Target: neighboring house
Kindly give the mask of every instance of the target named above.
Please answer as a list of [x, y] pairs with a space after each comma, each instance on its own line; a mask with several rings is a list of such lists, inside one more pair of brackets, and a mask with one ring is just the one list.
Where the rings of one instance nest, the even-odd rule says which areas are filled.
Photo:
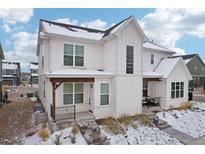
[[190, 82], [190, 86], [193, 87], [203, 87], [205, 83], [205, 64], [198, 54], [188, 54], [190, 55], [185, 55], [173, 56], [173, 58], [180, 57], [182, 57], [186, 64], [193, 78], [192, 82], [191, 80]]
[[2, 81], [3, 81], [2, 78], [2, 60], [4, 59], [4, 55], [3, 50], [1, 45], [1, 41], [0, 44], [0, 105], [2, 102], [2, 96], [3, 98], [2, 89], [2, 84], [3, 86]]
[[20, 83], [29, 84], [30, 80], [30, 73], [25, 72], [21, 72], [20, 80], [22, 82]]
[[5, 84], [11, 86], [15, 86], [20, 85], [20, 63], [18, 62], [3, 62], [2, 65], [3, 73], [2, 71], [3, 75], [2, 74], [3, 78], [3, 84]]
[[143, 94], [148, 96], [161, 98], [160, 101], [161, 108], [166, 109], [178, 106], [180, 103], [188, 101], [188, 83], [192, 78], [182, 58], [167, 59], [171, 56], [176, 53], [151, 42], [150, 42], [137, 22], [134, 16], [131, 16], [126, 19], [106, 30], [100, 30], [59, 23], [45, 20], [40, 20], [37, 52], [39, 64], [39, 97], [43, 104], [48, 114], [49, 118], [56, 120], [62, 119], [62, 113], [71, 113], [73, 107], [77, 113], [82, 112], [89, 112], [97, 118], [102, 118], [111, 116], [116, 118], [124, 114], [135, 115], [133, 114], [142, 113], [142, 106]]
[[30, 62], [30, 84], [33, 85], [37, 85], [38, 83], [38, 63], [34, 62]]

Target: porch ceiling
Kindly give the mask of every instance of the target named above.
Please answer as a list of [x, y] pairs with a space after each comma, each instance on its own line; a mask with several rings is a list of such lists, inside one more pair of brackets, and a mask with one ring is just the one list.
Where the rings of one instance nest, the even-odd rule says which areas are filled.
[[52, 82], [56, 82], [54, 83], [59, 82], [94, 82], [95, 80], [95, 78], [50, 78], [51, 83]]

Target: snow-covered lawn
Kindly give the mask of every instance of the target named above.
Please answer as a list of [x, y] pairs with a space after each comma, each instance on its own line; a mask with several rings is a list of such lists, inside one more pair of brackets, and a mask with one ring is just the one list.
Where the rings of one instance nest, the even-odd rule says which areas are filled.
[[189, 109], [184, 111], [185, 110], [180, 111], [176, 110], [165, 112], [161, 112], [157, 114], [158, 117], [163, 120], [168, 122], [173, 128], [177, 130], [187, 134], [195, 138], [205, 135], [205, 112], [203, 109], [203, 108], [205, 109], [205, 103], [196, 103], [192, 106], [195, 108], [201, 108], [192, 110]]
[[159, 129], [154, 127], [140, 125], [137, 127], [129, 126], [128, 129], [125, 134], [121, 134], [115, 135], [111, 133], [107, 132], [107, 131], [103, 126], [99, 126], [101, 127], [102, 134], [103, 132], [107, 137], [110, 142], [110, 144], [115, 145], [129, 145], [127, 144], [134, 145], [138, 144], [151, 145], [149, 144], [154, 145], [173, 144], [182, 144], [176, 139], [171, 137], [167, 134]]
[[60, 141], [62, 145], [85, 145], [87, 144], [85, 140], [80, 132], [76, 134], [76, 143], [74, 144], [71, 143], [71, 133], [72, 127], [68, 128], [67, 128], [60, 131], [55, 132], [52, 134], [50, 136], [46, 141], [43, 141], [38, 135], [38, 133], [37, 133], [34, 135], [30, 137], [28, 137], [25, 139], [25, 143], [23, 144], [32, 145], [54, 145], [55, 143], [56, 136], [61, 134]]

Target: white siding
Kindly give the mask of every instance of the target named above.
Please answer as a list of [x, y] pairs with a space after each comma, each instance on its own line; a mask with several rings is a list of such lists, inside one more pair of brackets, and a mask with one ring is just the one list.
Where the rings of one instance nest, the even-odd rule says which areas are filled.
[[[153, 71], [157, 66], [160, 62], [162, 58], [168, 58], [166, 57], [170, 56], [172, 55], [165, 54], [158, 52], [150, 50], [144, 49], [143, 54], [143, 71]], [[154, 56], [154, 64], [151, 64], [151, 54], [155, 55]]]

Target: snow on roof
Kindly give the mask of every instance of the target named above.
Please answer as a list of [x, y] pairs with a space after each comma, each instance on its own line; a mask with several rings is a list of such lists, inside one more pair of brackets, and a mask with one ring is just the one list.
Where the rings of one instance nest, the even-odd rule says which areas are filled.
[[73, 69], [67, 69], [69, 70], [64, 70], [52, 72], [47, 74], [48, 77], [86, 77], [101, 76], [113, 76], [113, 73], [104, 71], [93, 70], [89, 70]]
[[167, 78], [173, 69], [180, 59], [180, 57], [176, 58], [171, 58], [163, 59], [157, 67], [154, 72], [156, 72], [164, 75], [162, 76], [165, 78]]
[[157, 44], [150, 42], [146, 42], [144, 43], [143, 44], [144, 49], [145, 48], [157, 50], [166, 51], [166, 52], [171, 54], [175, 53], [175, 52], [168, 49]]
[[13, 63], [2, 63], [2, 69], [18, 69], [18, 65]]
[[36, 73], [32, 73], [31, 76], [38, 76], [38, 74]]
[[38, 64], [30, 63], [30, 69], [38, 69]]
[[103, 31], [98, 30], [94, 31], [90, 31], [90, 29], [82, 28], [75, 26], [70, 25], [62, 24], [59, 23], [46, 21], [42, 20], [42, 23], [46, 31], [46, 32], [54, 34], [58, 34], [68, 36], [79, 38], [81, 38], [93, 40], [101, 40], [104, 34]]
[[148, 78], [159, 78], [163, 77], [163, 74], [156, 72], [150, 71], [146, 71], [148, 72], [143, 72], [143, 77]]
[[2, 77], [16, 77], [13, 75], [2, 75]]

